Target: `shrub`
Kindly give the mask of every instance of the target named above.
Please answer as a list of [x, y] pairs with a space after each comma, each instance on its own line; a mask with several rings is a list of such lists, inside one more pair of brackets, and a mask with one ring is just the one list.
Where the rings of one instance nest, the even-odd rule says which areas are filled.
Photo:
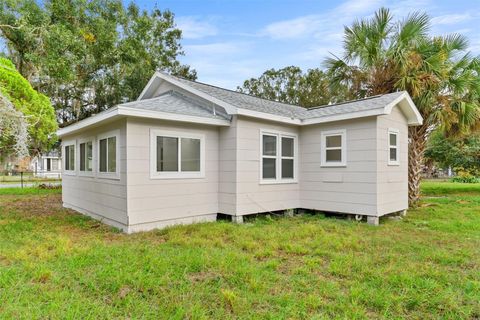
[[480, 183], [480, 178], [476, 177], [469, 172], [467, 171], [466, 171], [461, 170], [457, 171], [457, 176], [453, 177], [452, 180], [453, 182], [466, 183]]

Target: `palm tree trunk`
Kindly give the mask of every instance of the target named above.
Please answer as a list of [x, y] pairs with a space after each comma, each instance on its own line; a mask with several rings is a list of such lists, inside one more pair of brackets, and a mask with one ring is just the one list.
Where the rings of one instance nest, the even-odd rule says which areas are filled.
[[421, 126], [409, 127], [409, 141], [408, 160], [409, 158], [408, 167], [408, 181], [409, 203], [410, 206], [415, 206], [420, 198], [420, 184], [422, 168], [423, 161], [426, 144], [426, 135], [428, 126], [423, 125]]

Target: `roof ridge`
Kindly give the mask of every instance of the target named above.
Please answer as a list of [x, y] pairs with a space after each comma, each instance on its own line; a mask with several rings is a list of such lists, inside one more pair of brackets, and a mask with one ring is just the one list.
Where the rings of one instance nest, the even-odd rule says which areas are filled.
[[399, 93], [405, 92], [403, 91], [396, 91], [398, 92], [393, 92], [389, 93], [376, 95], [363, 98], [359, 99], [352, 100], [348, 100], [346, 101], [333, 104], [317, 106], [315, 107], [308, 108], [307, 111], [319, 109], [324, 108], [337, 106], [346, 104], [351, 103], [359, 102], [373, 99], [389, 95]]
[[182, 77], [169, 74], [162, 71], [158, 71], [165, 75], [175, 78], [181, 79], [182, 80], [199, 84], [226, 91], [234, 93], [243, 95], [257, 99], [262, 100], [273, 102], [281, 104], [292, 107], [300, 108], [304, 111], [308, 110], [309, 109], [301, 106], [283, 102], [275, 100], [270, 99], [262, 98], [249, 94], [225, 88], [224, 88], [210, 84], [198, 81], [195, 80], [195, 81]]

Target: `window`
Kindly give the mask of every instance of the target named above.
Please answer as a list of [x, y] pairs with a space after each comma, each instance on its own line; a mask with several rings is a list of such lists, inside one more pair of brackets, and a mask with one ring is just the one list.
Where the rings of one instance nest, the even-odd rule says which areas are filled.
[[395, 129], [389, 129], [388, 132], [388, 165], [399, 165], [399, 156], [398, 151], [399, 153], [399, 143], [398, 141], [399, 131]]
[[326, 167], [330, 166], [335, 167], [342, 166], [346, 166], [346, 130], [338, 130], [334, 131], [321, 132], [321, 165]]
[[65, 166], [64, 166], [66, 171], [74, 171], [75, 169], [75, 145], [73, 144], [69, 144], [64, 147], [64, 158]]
[[[119, 178], [119, 130], [115, 130], [98, 136], [98, 142], [96, 151], [98, 162], [98, 177], [105, 178]], [[88, 165], [88, 147], [86, 143], [85, 148], [85, 169]]]
[[92, 141], [87, 141], [79, 144], [79, 153], [80, 151], [79, 158], [80, 158], [79, 169], [82, 172], [92, 172], [93, 166], [93, 145]]
[[151, 130], [151, 150], [152, 154], [151, 167], [151, 178], [200, 178], [204, 176], [204, 135], [189, 134], [177, 132], [169, 132], [157, 130]]
[[261, 131], [261, 179], [263, 183], [270, 183], [295, 182], [296, 176], [295, 172], [296, 158], [296, 136], [290, 134], [286, 134]]

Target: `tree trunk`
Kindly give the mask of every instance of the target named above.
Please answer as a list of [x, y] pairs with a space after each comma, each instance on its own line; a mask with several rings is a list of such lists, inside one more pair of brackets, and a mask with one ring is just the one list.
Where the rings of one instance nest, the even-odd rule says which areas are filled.
[[408, 166], [408, 181], [409, 203], [410, 206], [415, 206], [419, 200], [420, 194], [420, 182], [421, 178], [422, 168], [424, 153], [426, 145], [426, 138], [427, 128], [426, 124], [421, 126], [409, 127], [409, 135]]

